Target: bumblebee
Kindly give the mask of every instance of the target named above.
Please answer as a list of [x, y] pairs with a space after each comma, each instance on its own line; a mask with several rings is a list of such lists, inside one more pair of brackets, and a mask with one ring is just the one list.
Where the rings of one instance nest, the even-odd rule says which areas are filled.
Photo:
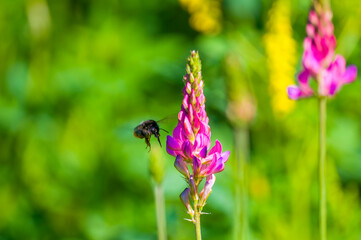
[[136, 138], [141, 138], [139, 139], [145, 138], [145, 142], [147, 146], [146, 148], [150, 147], [149, 148], [149, 152], [151, 150], [151, 146], [150, 141], [151, 136], [154, 135], [157, 139], [161, 147], [162, 147], [159, 137], [160, 137], [159, 131], [162, 130], [168, 133], [167, 131], [161, 128], [159, 128], [157, 121], [151, 120], [147, 120], [142, 122], [137, 126], [136, 126], [133, 133]]

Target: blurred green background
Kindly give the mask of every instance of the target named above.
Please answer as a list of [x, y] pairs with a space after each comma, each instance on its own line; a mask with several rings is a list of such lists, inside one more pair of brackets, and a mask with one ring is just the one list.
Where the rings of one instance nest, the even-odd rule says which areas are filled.
[[[204, 210], [212, 214], [202, 216], [203, 239], [231, 239], [234, 208], [234, 167], [235, 163], [232, 118], [238, 110], [250, 137], [248, 175], [250, 227], [252, 239], [266, 240], [271, 239], [315, 239], [318, 235], [317, 134], [317, 101], [313, 99], [292, 102], [287, 100], [285, 86], [293, 83], [297, 72], [301, 69], [302, 43], [311, 1], [293, 0], [193, 0], [153, 0], [149, 1], [127, 0], [1, 0], [0, 7], [0, 240], [25, 239], [125, 239], [157, 239], [153, 185], [149, 173], [149, 154], [143, 141], [133, 137], [133, 128], [143, 120], [152, 119], [157, 120], [179, 113], [181, 102], [186, 59], [192, 49], [198, 50], [202, 61], [205, 86], [206, 106], [212, 131], [212, 143], [218, 138], [222, 143], [224, 149], [233, 151], [224, 172], [217, 174], [216, 184]], [[361, 84], [358, 78], [355, 83], [344, 87], [337, 97], [329, 101], [327, 128], [328, 235], [330, 240], [342, 239], [361, 240], [361, 107]], [[361, 66], [360, 34], [361, 8], [359, 0], [331, 1], [334, 14], [335, 34], [338, 40], [337, 52], [344, 55], [347, 62]], [[183, 219], [188, 215], [178, 196], [187, 185], [173, 166], [174, 158], [166, 154], [163, 147], [167, 175], [164, 182], [168, 238], [178, 240], [194, 238], [194, 226]], [[160, 125], [171, 132], [176, 124], [176, 118]], [[161, 132], [161, 142], [165, 145], [166, 134]], [[158, 144], [153, 136], [151, 144]]]

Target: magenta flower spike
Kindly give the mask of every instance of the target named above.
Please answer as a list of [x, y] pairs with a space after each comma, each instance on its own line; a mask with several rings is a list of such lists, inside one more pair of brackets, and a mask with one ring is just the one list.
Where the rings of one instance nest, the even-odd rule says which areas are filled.
[[[304, 98], [313, 96], [326, 97], [332, 97], [341, 89], [343, 85], [353, 82], [357, 75], [357, 68], [353, 65], [346, 67], [346, 63], [344, 57], [340, 55], [335, 55], [336, 40], [334, 34], [334, 27], [332, 21], [332, 13], [331, 9], [317, 5], [310, 11], [308, 23], [306, 27], [307, 36], [304, 40], [304, 51], [302, 61], [303, 65], [303, 69], [298, 76], [299, 86], [293, 85], [288, 87], [287, 92], [290, 99], [296, 100], [300, 98]], [[310, 85], [310, 80], [311, 78], [315, 79], [318, 86], [317, 90], [312, 89]]]
[[[222, 144], [216, 139], [215, 146], [211, 148], [211, 131], [208, 124], [209, 120], [205, 108], [205, 97], [203, 93], [203, 82], [201, 74], [201, 64], [198, 52], [192, 51], [186, 68], [186, 74], [184, 78], [183, 100], [181, 109], [178, 115], [178, 123], [173, 132], [173, 136], [167, 136], [167, 152], [176, 158], [174, 163], [175, 167], [185, 178], [189, 186], [182, 194], [181, 198], [187, 209], [192, 221], [197, 225], [197, 214], [201, 214], [203, 208], [215, 182], [215, 178], [214, 174], [224, 170], [225, 163], [228, 159], [230, 152], [222, 152]], [[203, 189], [200, 189], [200, 184], [204, 178], [206, 181]], [[193, 203], [193, 208], [189, 209], [189, 198]]]

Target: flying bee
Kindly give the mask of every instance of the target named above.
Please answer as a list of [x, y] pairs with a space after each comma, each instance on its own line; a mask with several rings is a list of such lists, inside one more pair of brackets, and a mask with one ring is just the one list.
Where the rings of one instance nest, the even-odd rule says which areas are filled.
[[133, 133], [136, 138], [141, 138], [139, 139], [145, 138], [145, 142], [147, 146], [148, 148], [149, 146], [149, 152], [151, 149], [150, 139], [152, 135], [152, 134], [156, 137], [161, 147], [162, 147], [159, 137], [160, 137], [159, 130], [162, 130], [168, 133], [167, 131], [161, 128], [159, 128], [157, 121], [151, 120], [147, 120], [142, 122], [134, 129], [134, 133]]

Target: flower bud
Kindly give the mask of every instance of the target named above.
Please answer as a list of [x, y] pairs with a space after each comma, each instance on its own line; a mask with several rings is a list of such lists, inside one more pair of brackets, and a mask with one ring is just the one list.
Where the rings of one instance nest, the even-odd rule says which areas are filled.
[[161, 150], [160, 146], [157, 146], [157, 145], [153, 147], [149, 158], [149, 166], [150, 174], [153, 180], [158, 184], [159, 184], [163, 181], [165, 173], [164, 164], [164, 160], [163, 162], [164, 157]]
[[198, 195], [196, 185], [192, 174], [189, 179], [190, 193], [194, 201], [198, 200]]
[[179, 154], [176, 158], [176, 159], [174, 163], [175, 168], [182, 174], [186, 177], [189, 177], [189, 171], [187, 165], [185, 161], [184, 162], [182, 158]]
[[180, 194], [180, 198], [182, 202], [187, 209], [188, 214], [193, 215], [193, 211], [194, 212], [191, 206], [190, 201], [190, 190], [191, 189], [187, 188]]
[[206, 182], [203, 189], [202, 190], [200, 194], [200, 198], [201, 198], [200, 202], [200, 206], [204, 206], [207, 199], [212, 191], [212, 188], [215, 182], [216, 178], [214, 174], [211, 175], [210, 175], [206, 178]]

